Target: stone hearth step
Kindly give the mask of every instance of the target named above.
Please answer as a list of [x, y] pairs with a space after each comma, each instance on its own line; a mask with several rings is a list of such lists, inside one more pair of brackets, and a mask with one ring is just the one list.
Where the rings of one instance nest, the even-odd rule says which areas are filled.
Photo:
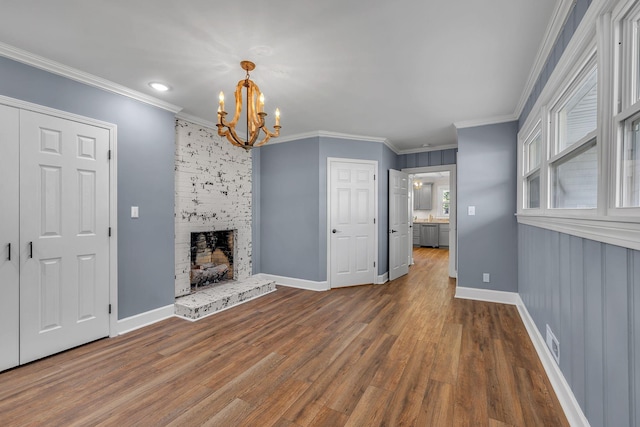
[[175, 305], [175, 314], [190, 320], [197, 320], [208, 315], [218, 312], [277, 290], [276, 289], [275, 281], [263, 279], [259, 277], [253, 276], [247, 279], [236, 281], [227, 281], [199, 291], [192, 294], [176, 298]]

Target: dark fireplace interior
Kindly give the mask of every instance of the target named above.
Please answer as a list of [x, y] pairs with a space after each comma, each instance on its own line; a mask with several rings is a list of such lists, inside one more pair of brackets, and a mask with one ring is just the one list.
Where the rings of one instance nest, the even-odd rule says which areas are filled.
[[222, 231], [198, 232], [191, 232], [191, 268], [190, 277], [191, 291], [194, 292], [203, 287], [212, 285], [225, 280], [232, 280], [234, 277], [233, 265], [234, 243], [234, 230], [224, 230]]

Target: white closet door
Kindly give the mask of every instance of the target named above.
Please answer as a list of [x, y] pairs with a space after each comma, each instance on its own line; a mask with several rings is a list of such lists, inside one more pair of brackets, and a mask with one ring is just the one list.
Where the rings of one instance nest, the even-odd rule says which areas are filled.
[[109, 236], [109, 175], [108, 162], [109, 134], [108, 130], [29, 111], [21, 110], [20, 115], [20, 234], [21, 244], [20, 327], [20, 362], [24, 363], [109, 335], [109, 330]]
[[330, 226], [331, 230], [330, 239], [330, 284], [331, 288], [375, 283], [374, 257], [375, 249], [375, 223], [374, 219], [376, 215], [375, 202], [376, 183], [374, 178], [376, 167], [373, 163], [368, 163], [331, 161], [329, 169], [329, 178]]
[[19, 362], [19, 206], [19, 109], [0, 105], [0, 201], [1, 205], [0, 210], [0, 371], [16, 366]]

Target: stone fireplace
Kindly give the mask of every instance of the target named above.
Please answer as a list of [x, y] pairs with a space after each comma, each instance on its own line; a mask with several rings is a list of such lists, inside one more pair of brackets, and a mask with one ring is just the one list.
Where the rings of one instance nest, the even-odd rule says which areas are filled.
[[[210, 255], [216, 256], [207, 264], [228, 264], [227, 277], [236, 280], [248, 279], [252, 271], [251, 257], [252, 184], [252, 169], [251, 153], [232, 145], [217, 135], [217, 131], [178, 118], [176, 122], [175, 191], [175, 297], [191, 294], [193, 236], [202, 243], [212, 239], [213, 234], [207, 233], [231, 232], [233, 240], [233, 250], [223, 249], [212, 249]], [[217, 242], [225, 239], [216, 237]], [[207, 251], [200, 261], [207, 257]], [[219, 257], [221, 253], [228, 259]]]

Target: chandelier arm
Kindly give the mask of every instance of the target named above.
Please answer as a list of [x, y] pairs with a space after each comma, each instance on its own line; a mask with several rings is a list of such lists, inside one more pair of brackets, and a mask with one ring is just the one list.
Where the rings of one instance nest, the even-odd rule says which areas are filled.
[[241, 115], [242, 107], [242, 103], [241, 99], [242, 95], [242, 88], [244, 85], [245, 80], [240, 80], [237, 85], [234, 93], [236, 102], [235, 103], [236, 108], [235, 109], [235, 113], [233, 118], [231, 122], [228, 122], [227, 126], [231, 128], [235, 127]]

